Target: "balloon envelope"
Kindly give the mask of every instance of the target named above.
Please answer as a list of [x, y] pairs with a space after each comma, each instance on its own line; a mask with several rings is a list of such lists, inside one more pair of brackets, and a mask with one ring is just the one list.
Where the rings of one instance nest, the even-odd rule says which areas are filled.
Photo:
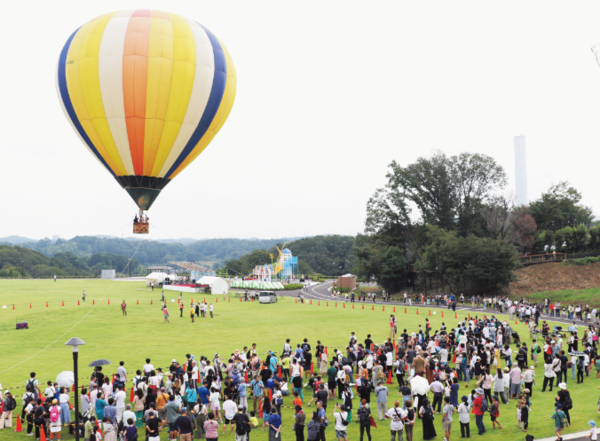
[[57, 72], [57, 92], [65, 114], [83, 143], [127, 191], [141, 209], [148, 210], [161, 190], [205, 149], [227, 119], [234, 102], [236, 87], [236, 75], [232, 60], [222, 42], [213, 34], [197, 22], [171, 13], [143, 9], [115, 12], [101, 16], [83, 25], [70, 36], [60, 54]]

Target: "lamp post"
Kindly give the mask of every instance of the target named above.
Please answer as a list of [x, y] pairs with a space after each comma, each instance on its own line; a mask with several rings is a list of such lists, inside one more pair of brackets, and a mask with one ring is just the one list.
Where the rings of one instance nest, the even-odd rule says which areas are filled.
[[78, 395], [79, 391], [78, 386], [78, 356], [79, 346], [86, 344], [84, 341], [76, 337], [74, 337], [64, 344], [72, 347], [74, 370], [74, 385], [75, 389], [74, 398], [75, 428], [75, 440], [79, 441], [79, 399]]

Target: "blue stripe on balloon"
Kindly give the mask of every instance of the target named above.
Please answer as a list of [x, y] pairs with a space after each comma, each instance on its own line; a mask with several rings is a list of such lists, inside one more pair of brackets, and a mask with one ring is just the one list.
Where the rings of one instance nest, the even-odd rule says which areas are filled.
[[68, 90], [66, 78], [66, 61], [69, 48], [75, 35], [76, 35], [80, 28], [78, 28], [68, 39], [60, 54], [58, 66], [58, 84], [61, 98], [68, 115], [76, 129], [86, 144], [112, 175], [116, 177], [116, 175], [99, 153], [88, 136], [81, 124], [74, 110]]
[[218, 40], [210, 31], [200, 24], [207, 34], [213, 48], [215, 69], [213, 82], [208, 102], [204, 112], [197, 127], [184, 148], [172, 166], [166, 174], [165, 177], [170, 179], [171, 176], [192, 151], [206, 133], [212, 122], [220, 106], [224, 94], [227, 77], [227, 70], [225, 56], [220, 44]]

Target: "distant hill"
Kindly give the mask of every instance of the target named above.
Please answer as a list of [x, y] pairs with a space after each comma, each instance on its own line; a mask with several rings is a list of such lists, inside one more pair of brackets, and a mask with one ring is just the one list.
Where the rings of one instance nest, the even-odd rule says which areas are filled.
[[16, 244], [20, 244], [30, 242], [35, 242], [35, 240], [33, 239], [28, 238], [20, 236], [7, 236], [9, 237], [0, 238], [0, 243]]
[[61, 239], [53, 242], [49, 239], [24, 243], [22, 246], [38, 251], [43, 254], [51, 257], [59, 253], [71, 253], [76, 256], [88, 258], [97, 253], [105, 253], [130, 257], [136, 252], [135, 257], [143, 265], [166, 263], [170, 261], [193, 261], [216, 269], [227, 260], [236, 259], [256, 249], [262, 249], [266, 250], [278, 243], [292, 241], [296, 238], [270, 239], [207, 239], [192, 241], [188, 243], [143, 240], [140, 244], [139, 240], [133, 240], [110, 237], [86, 236], [78, 236], [69, 240]]

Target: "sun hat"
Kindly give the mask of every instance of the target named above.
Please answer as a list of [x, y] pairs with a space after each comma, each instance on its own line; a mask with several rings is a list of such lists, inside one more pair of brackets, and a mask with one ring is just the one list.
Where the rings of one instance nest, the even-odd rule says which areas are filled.
[[172, 359], [172, 363], [176, 363], [176, 359]]
[[588, 425], [590, 425], [592, 427], [596, 427], [596, 424], [594, 420], [590, 420], [588, 423]]
[[565, 390], [567, 389], [567, 384], [563, 382], [562, 383], [558, 383], [560, 384], [558, 385], [560, 389]]
[[475, 391], [477, 394], [482, 395], [484, 394], [484, 392], [482, 388], [477, 388]]

